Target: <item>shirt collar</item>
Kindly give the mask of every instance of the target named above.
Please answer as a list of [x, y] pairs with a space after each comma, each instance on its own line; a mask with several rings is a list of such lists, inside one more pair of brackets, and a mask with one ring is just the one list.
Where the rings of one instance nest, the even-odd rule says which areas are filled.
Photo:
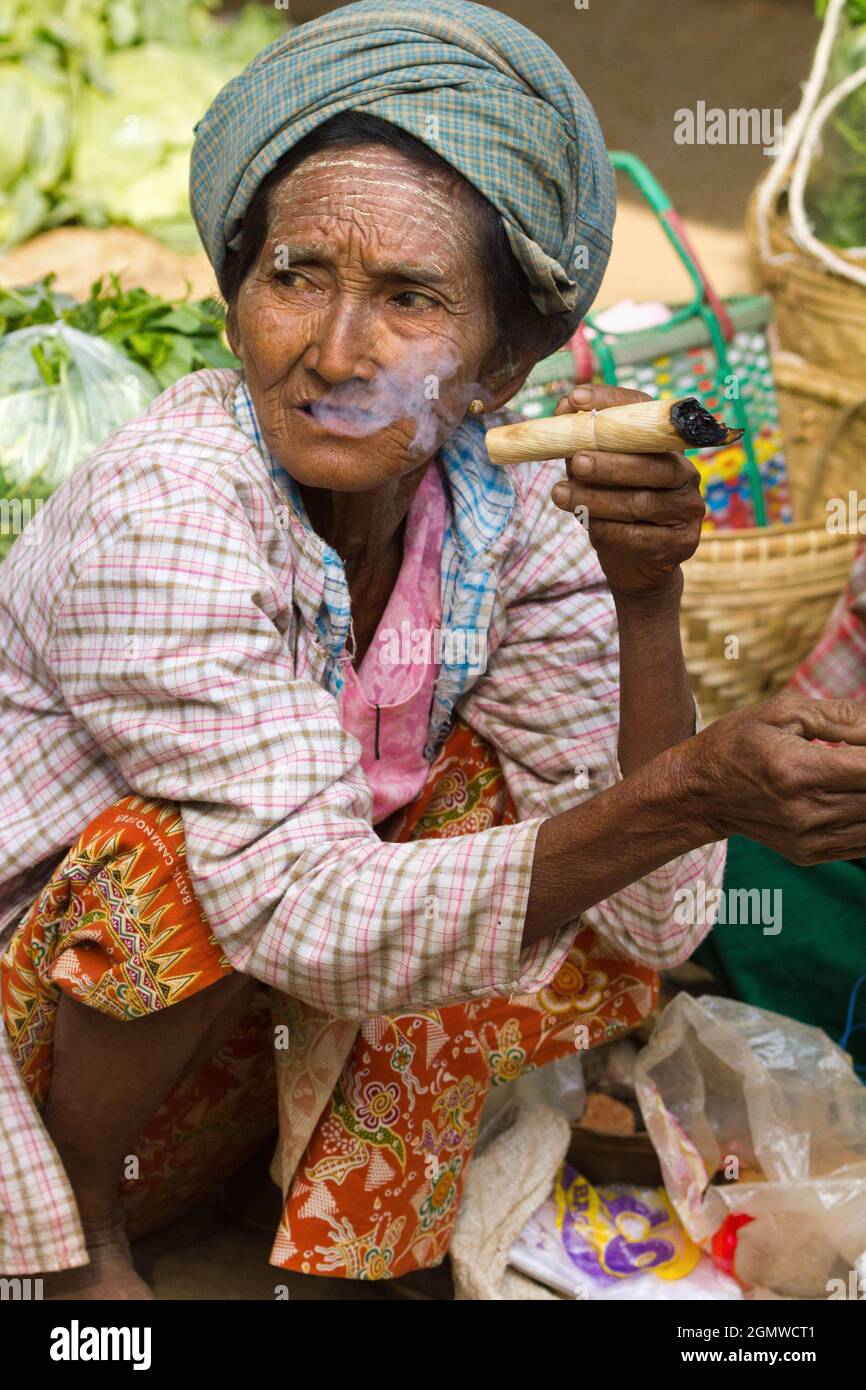
[[[484, 442], [485, 425], [477, 419], [467, 416], [443, 445], [439, 455], [452, 505], [456, 546], [471, 567], [482, 563], [503, 535], [514, 511], [516, 498], [513, 484], [506, 469], [498, 468], [490, 462]], [[266, 445], [246, 383], [241, 377], [233, 397], [233, 412], [239, 428], [257, 446], [276, 484], [286, 496], [301, 523], [308, 531], [312, 530], [297, 481], [278, 462]]]

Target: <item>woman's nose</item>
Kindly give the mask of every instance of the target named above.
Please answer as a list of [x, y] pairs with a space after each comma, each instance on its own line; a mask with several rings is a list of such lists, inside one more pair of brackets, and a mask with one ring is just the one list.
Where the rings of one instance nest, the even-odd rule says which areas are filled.
[[305, 365], [329, 383], [334, 385], [356, 378], [371, 379], [376, 370], [375, 353], [376, 331], [373, 313], [369, 307], [355, 298], [341, 295], [336, 297], [317, 320], [312, 340], [304, 356]]

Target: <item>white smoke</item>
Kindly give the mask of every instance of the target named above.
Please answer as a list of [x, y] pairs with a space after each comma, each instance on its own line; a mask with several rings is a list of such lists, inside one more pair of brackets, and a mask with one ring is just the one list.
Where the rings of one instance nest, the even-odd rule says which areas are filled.
[[[357, 378], [333, 386], [324, 397], [311, 403], [310, 411], [320, 423], [327, 424], [333, 416], [341, 417], [351, 424], [353, 434], [364, 436], [373, 434], [398, 420], [410, 418], [415, 424], [415, 433], [410, 445], [411, 452], [427, 453], [434, 445], [441, 414], [437, 408], [443, 385], [456, 375], [462, 361], [456, 351], [449, 347], [438, 346], [433, 350], [426, 344], [412, 349], [394, 366], [380, 369], [370, 381]], [[465, 396], [463, 407], [482, 389], [477, 382], [462, 385], [460, 394]]]

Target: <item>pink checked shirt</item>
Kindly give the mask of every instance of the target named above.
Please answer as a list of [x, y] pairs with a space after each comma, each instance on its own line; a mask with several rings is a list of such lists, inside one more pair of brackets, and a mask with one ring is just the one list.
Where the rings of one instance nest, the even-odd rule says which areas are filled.
[[[258, 445], [240, 426], [232, 408], [239, 380], [232, 371], [203, 371], [184, 378], [109, 440], [48, 501], [0, 566], [0, 922], [9, 934], [89, 819], [130, 791], [180, 804], [189, 871], [208, 921], [233, 965], [272, 986], [294, 1010], [291, 1037], [305, 1040], [279, 1067], [282, 1178], [288, 1182], [365, 1017], [494, 993], [536, 993], [552, 979], [573, 945], [578, 919], [524, 951], [522, 939], [536, 836], [544, 819], [592, 797], [618, 779], [618, 656], [614, 604], [584, 529], [549, 501], [563, 464], [528, 464], [499, 473], [476, 451], [443, 447], [448, 545], [460, 561], [463, 589], [476, 587], [486, 638], [486, 664], [457, 701], [457, 712], [496, 749], [520, 822], [463, 837], [395, 843], [381, 840], [373, 827], [375, 787], [326, 681], [329, 658], [317, 622], [327, 590], [323, 543], [287, 504]], [[0, 1033], [0, 1272], [14, 1274], [69, 1267], [86, 1261], [74, 1198]], [[677, 891], [694, 884], [721, 885], [723, 844], [693, 850], [585, 911], [582, 920], [615, 948], [659, 967], [687, 958], [709, 927], [675, 920]], [[416, 780], [419, 769], [410, 757], [401, 774]], [[485, 529], [482, 495], [497, 523]]]

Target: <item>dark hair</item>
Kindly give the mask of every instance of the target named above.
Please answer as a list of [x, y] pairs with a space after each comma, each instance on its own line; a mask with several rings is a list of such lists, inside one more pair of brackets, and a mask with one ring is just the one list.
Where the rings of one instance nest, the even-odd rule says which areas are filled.
[[504, 367], [512, 358], [511, 343], [517, 343], [535, 359], [547, 354], [561, 337], [559, 320], [539, 311], [531, 300], [528, 281], [510, 246], [500, 215], [491, 203], [461, 173], [416, 137], [391, 123], [364, 112], [346, 111], [326, 121], [294, 145], [282, 158], [256, 189], [243, 222], [237, 251], [228, 250], [218, 284], [226, 303], [231, 306], [245, 279], [260, 257], [268, 229], [270, 195], [275, 185], [307, 157], [323, 149], [375, 143], [387, 145], [419, 164], [448, 175], [454, 183], [468, 188], [480, 227], [482, 255], [490, 301], [500, 342], [494, 350], [495, 363]]

